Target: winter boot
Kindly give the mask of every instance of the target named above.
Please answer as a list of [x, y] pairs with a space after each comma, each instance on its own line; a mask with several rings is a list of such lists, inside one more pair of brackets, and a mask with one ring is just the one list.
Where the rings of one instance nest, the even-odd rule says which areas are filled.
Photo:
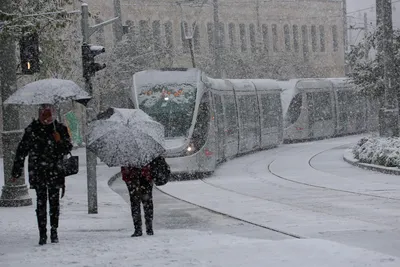
[[141, 225], [137, 225], [136, 223], [135, 228], [135, 230], [133, 234], [132, 233], [131, 237], [137, 237], [142, 236], [142, 227]]
[[39, 241], [39, 245], [45, 245], [47, 242], [47, 230], [45, 227], [44, 229], [40, 229], [39, 231], [40, 237]]
[[39, 241], [39, 245], [43, 245], [47, 243], [47, 227], [46, 229], [47, 223], [47, 214], [46, 212], [42, 213], [39, 212], [39, 210], [36, 210], [38, 223], [39, 233], [40, 236]]
[[51, 237], [51, 243], [59, 243], [58, 235], [57, 233], [57, 229], [55, 228], [51, 228], [51, 234], [50, 239]]
[[154, 235], [152, 224], [152, 222], [150, 221], [146, 221], [146, 231], [147, 235]]

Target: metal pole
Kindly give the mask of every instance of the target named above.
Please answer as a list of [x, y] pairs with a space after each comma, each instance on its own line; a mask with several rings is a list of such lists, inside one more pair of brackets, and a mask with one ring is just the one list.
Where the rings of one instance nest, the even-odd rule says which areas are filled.
[[[86, 136], [86, 150], [87, 172], [87, 179], [88, 201], [88, 214], [98, 214], [97, 193], [97, 180], [96, 173], [97, 157], [91, 152], [87, 149], [88, 141]], [[81, 22], [83, 41], [84, 44], [88, 44], [90, 39], [89, 30], [89, 15], [88, 6], [85, 2], [82, 6], [82, 20]], [[85, 77], [85, 89], [89, 94], [93, 96], [93, 88], [92, 83], [90, 77]], [[93, 104], [89, 104], [86, 110], [87, 125], [94, 117], [93, 111]]]
[[[368, 36], [368, 31], [369, 33], [368, 26], [368, 20], [367, 13], [364, 13], [364, 40], [365, 38], [365, 41]], [[368, 60], [369, 58], [369, 47], [367, 44], [365, 54], [365, 59]]]
[[113, 23], [113, 29], [114, 33], [115, 41], [118, 42], [122, 41], [123, 33], [122, 19], [121, 12], [121, 7], [120, 0], [113, 0], [115, 17], [118, 17], [118, 19], [114, 25]]
[[220, 36], [219, 9], [219, 5], [218, 0], [213, 0], [213, 8], [214, 28], [214, 50], [215, 70], [215, 78], [221, 78], [222, 73], [221, 68], [222, 67], [221, 60], [221, 46]]
[[[19, 111], [15, 106], [9, 105], [5, 106], [4, 101], [17, 90], [17, 82], [16, 69], [17, 65], [15, 52], [16, 52], [15, 38], [5, 33], [0, 37], [0, 60], [1, 64], [0, 79], [0, 84], [2, 103], [2, 114], [3, 126], [2, 137], [3, 161], [4, 165], [3, 169], [4, 173], [4, 184], [0, 199], [0, 207], [15, 207], [32, 205], [32, 200], [29, 195], [27, 187], [25, 183], [25, 175], [23, 171], [22, 175], [14, 183], [11, 181], [12, 169], [15, 153], [23, 132], [19, 130]], [[10, 13], [14, 12], [11, 4], [15, 1], [9, 0], [2, 0], [0, 3], [0, 10]]]

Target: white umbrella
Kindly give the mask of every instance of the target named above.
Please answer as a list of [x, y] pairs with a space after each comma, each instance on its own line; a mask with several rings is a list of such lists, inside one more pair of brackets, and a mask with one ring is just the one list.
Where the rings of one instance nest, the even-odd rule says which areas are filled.
[[74, 100], [83, 104], [86, 104], [91, 98], [91, 96], [74, 82], [70, 80], [56, 79], [44, 79], [30, 83], [19, 89], [6, 100], [4, 104], [30, 105], [51, 104], [53, 105], [70, 100]]
[[165, 152], [164, 143], [165, 143], [164, 134], [164, 127], [159, 123], [153, 120], [145, 113], [141, 110], [137, 109], [123, 109], [111, 108], [98, 119], [90, 123], [88, 129], [88, 148], [110, 167], [121, 166], [143, 167], [149, 163], [154, 159]]

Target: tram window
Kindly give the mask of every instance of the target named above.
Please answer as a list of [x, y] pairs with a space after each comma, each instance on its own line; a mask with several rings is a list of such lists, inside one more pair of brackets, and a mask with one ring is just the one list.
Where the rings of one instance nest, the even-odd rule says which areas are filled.
[[280, 99], [280, 95], [274, 94], [269, 94], [267, 95], [263, 95], [261, 98], [262, 108], [263, 112], [262, 117], [263, 128], [267, 128], [279, 126], [280, 120], [280, 106], [281, 104]]
[[237, 120], [237, 114], [235, 101], [234, 96], [224, 96], [225, 110], [225, 119], [227, 127], [227, 134], [230, 135], [235, 133], [238, 127]]
[[291, 123], [289, 124], [294, 124], [298, 119], [301, 113], [302, 101], [302, 94], [297, 94], [292, 100], [290, 103], [287, 113], [287, 120]]
[[221, 98], [221, 96], [216, 94], [214, 96], [215, 104], [215, 108], [216, 112], [215, 117], [216, 115], [216, 120], [215, 120], [219, 129], [222, 128], [224, 128], [223, 121], [223, 108]]
[[315, 93], [313, 94], [314, 108], [314, 120], [317, 121], [331, 120], [332, 118], [332, 111], [330, 93], [328, 92], [318, 92], [320, 93]]
[[246, 128], [252, 128], [256, 127], [256, 124], [258, 119], [256, 116], [257, 100], [256, 96], [252, 96], [248, 95], [249, 96], [240, 96], [239, 99], [239, 112], [240, 120], [243, 126], [246, 126]]
[[195, 151], [197, 151], [202, 147], [203, 147], [207, 139], [208, 129], [209, 129], [210, 113], [209, 98], [208, 94], [204, 94], [201, 101], [199, 106], [197, 118], [192, 137], [192, 142], [195, 148]]

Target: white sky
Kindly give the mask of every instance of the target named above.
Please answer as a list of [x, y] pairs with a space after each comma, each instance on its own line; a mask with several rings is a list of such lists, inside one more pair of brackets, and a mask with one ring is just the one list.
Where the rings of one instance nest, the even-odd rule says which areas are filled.
[[[368, 22], [372, 24], [369, 29], [372, 30], [375, 26], [376, 21], [376, 17], [375, 8], [376, 0], [347, 0], [347, 13], [350, 18], [348, 18], [349, 26], [351, 25], [355, 27], [364, 27], [364, 13], [367, 13], [368, 18]], [[392, 0], [393, 6], [393, 24], [394, 28], [400, 28], [400, 0]], [[358, 29], [349, 31], [349, 39], [351, 45], [359, 41], [363, 38], [363, 31]], [[367, 9], [368, 10], [362, 10]]]

